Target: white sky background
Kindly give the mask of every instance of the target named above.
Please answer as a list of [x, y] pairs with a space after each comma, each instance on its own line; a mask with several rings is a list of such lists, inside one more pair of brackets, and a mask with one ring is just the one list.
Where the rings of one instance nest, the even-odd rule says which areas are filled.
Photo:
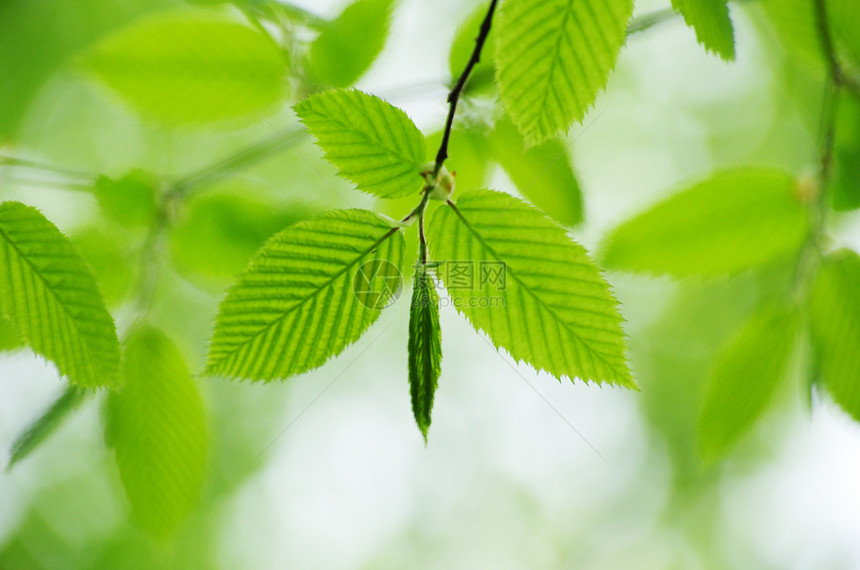
[[[302, 414], [266, 452], [269, 462], [224, 509], [226, 520], [220, 557], [227, 568], [452, 567], [528, 568], [569, 567], [706, 568], [708, 563], [660, 519], [671, 486], [664, 451], [647, 436], [635, 393], [556, 381], [498, 353], [450, 308], [442, 310], [444, 368], [436, 397], [429, 447], [425, 448], [411, 414], [406, 373], [406, 305], [401, 298], [356, 345], [318, 371], [276, 385], [244, 387], [287, 402], [283, 427]], [[699, 50], [692, 33], [677, 20], [630, 40], [610, 85], [582, 125], [574, 126], [572, 152], [585, 194], [589, 222], [576, 236], [592, 248], [603, 231], [687, 179], [711, 170], [715, 163], [705, 140], [707, 134], [693, 109], [718, 99], [761, 101], [770, 87], [750, 23], [735, 9], [739, 37], [738, 62], [729, 66]], [[721, 482], [716, 507], [727, 551], [735, 552], [739, 568], [752, 561], [778, 568], [860, 568], [860, 427], [827, 402], [817, 404], [810, 417], [795, 417], [777, 426], [791, 434], [769, 463], [750, 469], [730, 462], [726, 468], [738, 476]], [[400, 0], [386, 51], [358, 87], [391, 98], [427, 130], [443, 123], [446, 109], [443, 86], [415, 93], [402, 87], [447, 79], [447, 50], [458, 22], [478, 3], [453, 0]], [[27, 353], [0, 357], [0, 442], [5, 450], [20, 430], [57, 392], [55, 372]], [[0, 477], [0, 540], [24, 509], [39, 459]], [[98, 413], [91, 405], [57, 439], [87, 441], [97, 437]], [[344, 2], [294, 1], [322, 15], [335, 15]], [[627, 316], [628, 320], [656, 318], [659, 306]], [[638, 14], [669, 4], [641, 0]], [[63, 453], [55, 440], [38, 453]], [[493, 179], [500, 189], [511, 190], [501, 173]], [[70, 470], [82, 461], [69, 458]]]

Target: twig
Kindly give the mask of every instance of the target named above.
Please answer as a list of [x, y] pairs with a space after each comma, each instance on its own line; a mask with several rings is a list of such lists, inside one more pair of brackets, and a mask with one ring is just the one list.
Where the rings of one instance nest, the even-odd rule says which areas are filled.
[[474, 67], [480, 60], [481, 51], [489, 34], [494, 14], [498, 0], [492, 0], [487, 13], [482, 23], [475, 47], [469, 60], [455, 85], [449, 93], [447, 98], [449, 109], [442, 140], [436, 156], [434, 174], [434, 178], [438, 175], [448, 155], [447, 150], [458, 100], [469, 76]]

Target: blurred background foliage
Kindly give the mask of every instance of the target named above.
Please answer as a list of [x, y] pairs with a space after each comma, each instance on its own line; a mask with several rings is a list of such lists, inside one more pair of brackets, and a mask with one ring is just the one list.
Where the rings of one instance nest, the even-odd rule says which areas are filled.
[[[47, 437], [0, 478], [0, 568], [464, 567], [689, 568], [843, 568], [860, 566], [856, 529], [860, 523], [860, 429], [820, 390], [806, 344], [799, 343], [762, 418], [718, 462], [702, 462], [698, 440], [699, 416], [714, 359], [761, 304], [792, 288], [793, 260], [778, 260], [731, 276], [666, 278], [608, 272], [627, 322], [631, 362], [641, 393], [557, 383], [497, 354], [447, 306], [442, 313], [445, 361], [429, 448], [424, 448], [410, 418], [405, 361], [406, 303], [394, 305], [361, 342], [321, 369], [281, 384], [244, 384], [196, 376], [210, 435], [202, 496], [171, 536], [153, 537], [136, 525], [102, 426], [111, 413], [101, 393], [65, 404]], [[68, 235], [93, 272], [122, 334], [141, 314], [178, 348], [167, 359], [200, 371], [218, 299], [265, 239], [287, 225], [331, 208], [374, 207], [395, 218], [409, 212], [415, 200], [378, 202], [354, 190], [328, 166], [294, 117], [290, 106], [312, 91], [355, 84], [404, 108], [428, 136], [428, 149], [436, 148], [445, 111], [445, 91], [467, 57], [483, 3], [364, 0], [345, 2], [114, 0], [5, 0], [0, 6], [0, 195], [36, 206]], [[487, 186], [518, 194], [545, 210], [593, 252], [610, 228], [717, 170], [744, 166], [777, 167], [801, 177], [817, 170], [826, 69], [809, 0], [752, 0], [731, 3], [737, 60], [729, 64], [697, 47], [695, 35], [663, 0], [638, 1], [635, 23], [658, 22], [630, 36], [606, 91], [582, 123], [566, 135], [528, 149], [509, 119], [498, 114], [490, 53], [471, 79], [452, 136], [448, 169], [457, 172], [458, 189]], [[10, 451], [19, 434], [65, 392], [53, 369], [22, 348], [11, 323], [0, 319], [0, 443]], [[860, 248], [856, 209], [860, 204], [860, 99], [845, 95], [836, 118], [830, 233], [837, 246]], [[860, 15], [848, 1], [831, 3], [839, 56], [848, 74], [860, 71]]]

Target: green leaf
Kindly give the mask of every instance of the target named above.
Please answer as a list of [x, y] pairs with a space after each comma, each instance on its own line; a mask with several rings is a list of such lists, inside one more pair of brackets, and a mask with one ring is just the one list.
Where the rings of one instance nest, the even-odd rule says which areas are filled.
[[827, 0], [828, 18], [836, 40], [842, 47], [842, 49], [854, 70], [860, 72], [860, 4], [855, 0]]
[[393, 0], [358, 0], [346, 8], [339, 17], [328, 24], [310, 46], [309, 60], [310, 64], [310, 73], [314, 80], [331, 87], [347, 87], [353, 84], [372, 64], [383, 49], [389, 29]]
[[[482, 127], [475, 125], [457, 126], [456, 122], [450, 133], [448, 147], [450, 158], [446, 160], [446, 166], [455, 176], [456, 188], [466, 190], [484, 187], [489, 169], [488, 159], [491, 154], [486, 138], [486, 134]], [[435, 160], [435, 154], [442, 139], [443, 131], [437, 131], [427, 137], [427, 146], [432, 155], [427, 156], [427, 161]]]
[[286, 61], [276, 44], [266, 35], [232, 20], [204, 10], [182, 10], [161, 13], [142, 19], [104, 39], [86, 55], [85, 63], [99, 78], [142, 113], [169, 125], [185, 125], [206, 123], [256, 114], [277, 102], [284, 92]]
[[495, 130], [492, 136], [493, 154], [524, 197], [563, 225], [572, 227], [577, 225], [583, 220], [583, 206], [581, 192], [578, 181], [572, 168], [566, 146], [556, 139], [550, 139], [536, 146], [528, 148], [519, 132], [510, 120], [506, 117], [497, 121]]
[[710, 376], [698, 424], [699, 447], [703, 458], [713, 460], [721, 458], [739, 438], [746, 433], [767, 407], [780, 382], [785, 376], [798, 330], [798, 317], [796, 312], [772, 308], [759, 310], [722, 350], [716, 359], [714, 368]]
[[626, 37], [627, 24], [633, 12], [633, 0], [521, 0], [504, 3], [500, 16], [496, 56], [497, 76], [501, 99], [508, 113], [530, 144], [538, 143], [567, 128], [575, 121], [581, 120], [607, 82]]
[[118, 232], [109, 226], [101, 224], [78, 229], [71, 239], [74, 248], [78, 251], [93, 274], [99, 289], [108, 307], [114, 307], [127, 299], [135, 283], [135, 274], [138, 270], [140, 251], [139, 237], [131, 236], [124, 232]]
[[839, 102], [837, 121], [835, 132], [833, 172], [830, 184], [831, 203], [834, 209], [844, 211], [860, 208], [860, 157], [860, 97], [845, 94]]
[[23, 345], [23, 341], [12, 323], [0, 313], [0, 352], [15, 350]]
[[810, 298], [812, 338], [823, 383], [838, 404], [856, 420], [860, 422], [860, 258], [854, 251], [841, 250], [828, 256], [823, 262], [815, 281]]
[[25, 458], [50, 436], [62, 423], [70, 413], [76, 409], [85, 399], [87, 392], [72, 385], [32, 424], [17, 438], [13, 444], [7, 469], [11, 469], [14, 464]]
[[331, 211], [311, 220], [297, 223], [271, 238], [254, 258], [220, 305], [210, 346], [206, 369], [208, 374], [259, 380], [283, 379], [318, 367], [356, 341], [377, 318], [400, 284], [404, 244], [402, 234], [392, 222], [366, 210]]
[[636, 388], [625, 358], [625, 345], [620, 316], [608, 285], [583, 248], [569, 238], [563, 230], [534, 208], [506, 194], [487, 190], [476, 190], [461, 195], [455, 209], [445, 206], [435, 212], [427, 234], [432, 259], [442, 265], [438, 272], [457, 310], [466, 316], [475, 328], [486, 332], [496, 347], [504, 348], [517, 360], [522, 360], [559, 378], [563, 376]]
[[151, 224], [155, 216], [157, 207], [156, 196], [159, 181], [151, 174], [144, 171], [135, 169], [118, 179], [112, 179], [106, 176], [99, 176], [95, 183], [94, 192], [97, 200], [105, 215], [114, 221], [124, 226], [131, 227], [142, 227]]
[[441, 370], [441, 332], [439, 324], [439, 300], [433, 279], [428, 270], [422, 266], [417, 269], [413, 287], [413, 293], [410, 311], [408, 349], [408, 364], [410, 388], [413, 414], [426, 443], [428, 431], [431, 423], [431, 412]]
[[722, 172], [673, 196], [616, 228], [605, 240], [602, 257], [606, 266], [630, 271], [672, 275], [677, 277], [731, 273], [763, 265], [774, 260], [796, 254], [807, 233], [807, 210], [798, 195], [796, 182], [793, 176], [782, 171], [750, 168]]
[[251, 258], [267, 239], [285, 227], [309, 216], [310, 210], [297, 204], [294, 208], [278, 207], [254, 197], [219, 194], [205, 194], [189, 200], [184, 215], [180, 217], [170, 236], [170, 253], [175, 264], [184, 273], [220, 282], [226, 279], [231, 280], [245, 268]]
[[66, 237], [36, 209], [17, 202], [0, 202], [0, 308], [34, 351], [55, 363], [61, 375], [67, 376], [72, 383], [85, 387], [110, 386], [116, 383], [119, 360], [119, 346], [113, 321], [98, 291], [95, 280]]
[[698, 42], [707, 50], [715, 53], [725, 60], [730, 61], [735, 59], [734, 32], [726, 0], [672, 0], [672, 4], [675, 10], [682, 14], [686, 23], [695, 31]]
[[811, 69], [817, 69], [823, 67], [824, 59], [816, 25], [816, 20], [813, 1], [807, 0], [762, 0], [761, 4], [768, 16], [784, 48], [789, 54], [788, 60], [794, 63], [800, 63]]
[[357, 90], [331, 90], [311, 96], [295, 106], [296, 112], [325, 153], [326, 158], [340, 170], [340, 174], [354, 182], [360, 190], [385, 198], [394, 198], [417, 194], [423, 183], [420, 173], [426, 151], [424, 137], [415, 125], [403, 111], [376, 97]]
[[[457, 81], [471, 57], [483, 21], [486, 16], [487, 7], [481, 4], [457, 29], [449, 54], [449, 69], [452, 85]], [[464, 88], [464, 94], [477, 94], [485, 91], [493, 85], [495, 70], [492, 50], [488, 47], [493, 45], [495, 36], [492, 25], [479, 61], [473, 68]]]
[[114, 449], [121, 479], [131, 506], [135, 521], [146, 531], [158, 537], [168, 536], [175, 531], [195, 505], [203, 485], [208, 455], [207, 430], [203, 399], [178, 348], [162, 332], [147, 326], [135, 329], [125, 342], [122, 365], [124, 384], [119, 391], [111, 393], [107, 404], [107, 430], [110, 442]]

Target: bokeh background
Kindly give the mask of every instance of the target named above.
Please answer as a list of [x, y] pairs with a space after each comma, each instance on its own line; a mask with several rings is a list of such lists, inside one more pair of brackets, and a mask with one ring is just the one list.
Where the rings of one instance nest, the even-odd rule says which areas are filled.
[[[0, 476], [0, 568], [31, 568], [858, 568], [860, 562], [860, 427], [824, 395], [808, 389], [803, 354], [796, 354], [789, 381], [765, 416], [721, 464], [704, 465], [696, 450], [696, 423], [703, 385], [715, 354], [772, 286], [770, 273], [678, 281], [608, 273], [627, 322], [631, 365], [642, 392], [557, 381], [499, 353], [450, 307], [442, 307], [443, 368], [427, 447], [411, 415], [406, 368], [407, 295], [389, 309], [359, 342], [319, 370], [280, 383], [254, 384], [199, 377], [209, 415], [212, 451], [203, 500], [174, 540], [154, 542], [128, 522], [128, 510], [114, 462], [102, 436], [102, 395], [87, 399], [37, 451]], [[263, 240], [286, 224], [332, 207], [373, 207], [393, 216], [407, 214], [412, 204], [376, 203], [337, 177], [308, 137], [300, 134], [290, 106], [303, 91], [295, 84], [281, 107], [228, 128], [175, 129], [149, 122], [76, 67], [75, 57], [112, 31], [154, 11], [179, 6], [173, 0], [7, 0], [0, 5], [0, 143], [3, 156], [23, 156], [61, 171], [0, 164], [0, 198], [32, 203], [72, 238], [98, 277], [121, 331], [133, 317], [128, 302], [146, 232], [105, 218], [88, 188], [92, 174], [118, 178], [135, 169], [176, 180], [249, 147], [267, 149], [265, 156], [205, 185], [188, 200], [154, 262], [162, 265], [149, 318], [177, 341], [195, 371], [201, 368], [219, 297]], [[615, 224], [717, 168], [751, 164], [780, 166], [798, 174], [816, 168], [818, 120], [823, 84], [821, 72], [784, 44], [761, 2], [732, 3], [738, 59], [730, 65], [704, 52], [678, 17], [630, 37], [604, 95], [564, 141], [582, 189], [585, 219], [571, 234], [592, 251]], [[444, 122], [449, 50], [457, 27], [480, 4], [472, 0], [398, 1], [384, 52], [356, 85], [403, 108], [429, 136]], [[0, 462], [16, 438], [65, 389], [53, 368], [25, 349], [0, 353]], [[452, 153], [449, 166], [462, 180], [518, 194], [512, 179], [497, 165], [471, 169], [470, 156]], [[834, 217], [832, 235], [841, 244], [860, 249], [857, 214]], [[297, 1], [293, 3], [327, 19], [341, 13], [344, 1]], [[486, 100], [465, 100], [458, 124], [478, 124], [488, 112]], [[640, 0], [637, 16], [664, 10], [669, 2]], [[206, 2], [196, 8], [243, 15], [230, 5]], [[314, 37], [299, 29], [295, 43]]]

